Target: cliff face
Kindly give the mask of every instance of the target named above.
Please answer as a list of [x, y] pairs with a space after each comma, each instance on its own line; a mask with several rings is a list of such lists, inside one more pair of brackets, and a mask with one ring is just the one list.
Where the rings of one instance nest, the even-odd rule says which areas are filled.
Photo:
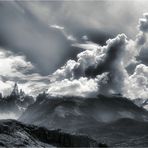
[[65, 133], [64, 133], [59, 130], [47, 130], [46, 128], [30, 125], [26, 125], [20, 122], [13, 120], [1, 120], [0, 123], [0, 146], [9, 147], [24, 147], [29, 146], [42, 147], [98, 147], [102, 145], [101, 143], [99, 144], [94, 140], [87, 137], [88, 136], [76, 135], [72, 135]]

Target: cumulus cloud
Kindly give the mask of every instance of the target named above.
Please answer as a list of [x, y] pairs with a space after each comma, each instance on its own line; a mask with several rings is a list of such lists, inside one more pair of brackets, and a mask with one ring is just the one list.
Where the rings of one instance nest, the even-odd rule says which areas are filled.
[[13, 89], [14, 82], [10, 81], [3, 81], [0, 77], [0, 91], [3, 95], [7, 95], [10, 94], [12, 87]]
[[[38, 73], [31, 70], [35, 69], [34, 65], [25, 58], [25, 56], [20, 56], [2, 49], [0, 50], [1, 62], [0, 66], [1, 70], [1, 82], [4, 87], [0, 89], [4, 93], [8, 93], [8, 88], [12, 88], [13, 82], [17, 80], [19, 82], [19, 86], [28, 93], [29, 93], [34, 95], [47, 89], [50, 96], [51, 95], [74, 95], [86, 97], [91, 96], [95, 96], [99, 93], [105, 94], [116, 93], [120, 93], [125, 96], [133, 98], [138, 95], [134, 95], [134, 92], [139, 89], [140, 92], [139, 86], [143, 84], [143, 88], [140, 97], [146, 97], [146, 93], [147, 87], [146, 83], [147, 79], [145, 74], [140, 74], [137, 72], [140, 66], [137, 57], [144, 46], [147, 42], [146, 38], [142, 38], [148, 32], [144, 32], [141, 28], [142, 23], [139, 23], [139, 29], [140, 31], [135, 40], [129, 40], [125, 34], [120, 34], [113, 38], [107, 40], [105, 45], [102, 46], [86, 39], [81, 42], [83, 43], [70, 39], [76, 43], [71, 42], [73, 47], [78, 47], [83, 49], [77, 56], [77, 60], [68, 60], [64, 66], [56, 70], [52, 75], [48, 76], [42, 76]], [[63, 27], [56, 25], [51, 25], [50, 27], [57, 30], [61, 31], [68, 37]], [[129, 74], [127, 67], [135, 63], [135, 68], [133, 73]], [[146, 65], [143, 65], [141, 69], [146, 69]], [[144, 70], [141, 70], [141, 73], [144, 73]], [[134, 83], [135, 87], [131, 87]]]
[[140, 64], [138, 65], [137, 65], [134, 73], [126, 79], [126, 83], [124, 84], [126, 84], [124, 88], [125, 89], [124, 92], [125, 90], [124, 94], [125, 96], [130, 98], [133, 99], [138, 98], [136, 97], [141, 98], [147, 98], [148, 96], [148, 66], [143, 65], [145, 64]]
[[[100, 88], [96, 87], [95, 91], [92, 89], [91, 93], [92, 91], [97, 92], [98, 93], [100, 89], [101, 94], [102, 93], [106, 91], [107, 94], [107, 86], [102, 87], [105, 85], [105, 84], [109, 86], [108, 90], [110, 88], [116, 92], [117, 91], [121, 91], [116, 88], [120, 89], [123, 87], [119, 86], [119, 82], [123, 80], [125, 73], [122, 72], [124, 68], [123, 61], [123, 55], [126, 51], [126, 46], [127, 42], [126, 37], [124, 34], [119, 35], [113, 39], [109, 39], [106, 43], [108, 44], [105, 46], [93, 46], [92, 50], [89, 49], [89, 48], [82, 52], [77, 55], [77, 61], [71, 60], [68, 61], [62, 68], [57, 70], [51, 77], [52, 81], [53, 80], [52, 86], [49, 87], [48, 93], [49, 92], [50, 92], [52, 87], [55, 89], [53, 85], [55, 85], [57, 89], [57, 86], [60, 93], [60, 89], [63, 94], [64, 92], [62, 87], [66, 88], [67, 90], [72, 90], [75, 92], [73, 89], [71, 89], [71, 85], [76, 84], [76, 82], [81, 84], [82, 81], [85, 77], [85, 81], [87, 82], [84, 86], [88, 84], [88, 86], [90, 85], [91, 86], [90, 80], [92, 80], [96, 83], [94, 84], [99, 86], [99, 80], [96, 81], [96, 78], [103, 75], [103, 79], [104, 77], [106, 79], [106, 83], [101, 85]], [[80, 91], [81, 92], [85, 91], [85, 87], [80, 88], [80, 86], [78, 86], [79, 93], [72, 93], [69, 91], [69, 95], [77, 95], [77, 94], [81, 95]], [[64, 82], [64, 83], [57, 84], [57, 80], [58, 82], [60, 81]], [[109, 73], [109, 80], [107, 74], [106, 76], [106, 72]], [[90, 46], [88, 44], [84, 44], [86, 45]], [[121, 82], [120, 86], [123, 83]], [[89, 73], [85, 72], [88, 71]], [[86, 95], [87, 97], [87, 92]]]
[[24, 57], [26, 56], [21, 55], [17, 55], [9, 51], [0, 48], [0, 92], [4, 93], [2, 94], [5, 95], [9, 95], [13, 88], [14, 82], [16, 82], [18, 83], [20, 88], [21, 88], [27, 93], [34, 95], [37, 93], [35, 92], [42, 92], [44, 89], [45, 91], [45, 85], [47, 88], [47, 83], [49, 83], [48, 77], [44, 77], [37, 73], [32, 73], [31, 71], [35, 68], [33, 64]]
[[[113, 93], [120, 93], [130, 98], [140, 97], [147, 98], [147, 68], [148, 62], [147, 58], [148, 50], [147, 34], [148, 30], [148, 14], [145, 12], [144, 17], [139, 20], [138, 30], [135, 29], [137, 19], [146, 6], [146, 2], [135, 3], [127, 2], [120, 2], [120, 6], [118, 2], [103, 1], [93, 2], [79, 2], [75, 1], [73, 2], [61, 2], [55, 3], [47, 2], [43, 3], [37, 2], [14, 2], [2, 3], [0, 11], [0, 17], [1, 21], [0, 32], [3, 36], [0, 40], [0, 45], [15, 52], [22, 52], [26, 55], [27, 59], [23, 56], [16, 55], [12, 52], [7, 52], [1, 49], [0, 52], [0, 70], [1, 74], [0, 78], [0, 82], [4, 87], [0, 87], [1, 91], [4, 92], [8, 91], [11, 86], [13, 81], [18, 81], [20, 87], [24, 89], [27, 93], [35, 94], [47, 89], [50, 95], [76, 95], [85, 97], [88, 96], [94, 96], [100, 93], [108, 94]], [[73, 48], [82, 48], [81, 52], [75, 57], [73, 54]], [[58, 69], [51, 75], [52, 71], [61, 66], [70, 55], [71, 54], [72, 59], [67, 61], [65, 65]], [[36, 67], [44, 74], [46, 73], [47, 76], [43, 76], [37, 72]], [[37, 63], [35, 68], [32, 63]], [[116, 16], [119, 11], [120, 13], [119, 17]], [[128, 39], [129, 35], [133, 39]], [[51, 74], [49, 78], [47, 73]], [[137, 34], [136, 38], [132, 37]], [[32, 62], [28, 61], [29, 58]], [[123, 32], [126, 34], [121, 34]]]
[[[70, 60], [62, 67], [56, 71], [51, 76], [52, 83], [50, 85], [48, 92], [52, 94], [56, 93], [56, 95], [64, 93], [64, 95], [77, 95], [86, 96], [91, 94], [95, 95], [99, 93], [106, 94], [119, 93], [123, 95], [132, 99], [139, 97], [142, 98], [147, 98], [148, 94], [148, 84], [147, 86], [148, 81], [147, 76], [148, 78], [148, 67], [138, 60], [138, 56], [143, 48], [147, 43], [145, 36], [147, 35], [146, 26], [147, 18], [148, 18], [146, 14], [144, 14], [144, 20], [140, 19], [138, 27], [139, 28], [139, 32], [135, 40], [128, 39], [125, 34], [119, 34], [114, 38], [106, 41], [106, 45], [102, 46], [95, 43], [90, 42], [86, 41], [84, 44], [78, 43], [73, 44], [73, 46], [78, 47], [85, 49], [77, 55], [77, 60]], [[128, 72], [128, 67], [133, 65], [133, 72]], [[87, 89], [92, 91], [87, 91], [85, 92], [85, 85]], [[100, 83], [104, 79], [106, 83]], [[90, 89], [91, 85], [96, 89]], [[98, 79], [99, 76], [103, 79]], [[82, 82], [85, 80], [85, 83]]]
[[105, 73], [103, 74], [98, 76], [94, 79], [90, 79], [85, 77], [81, 77], [78, 79], [68, 80], [70, 79], [64, 79], [60, 81], [55, 81], [54, 83], [50, 83], [48, 91], [49, 95], [54, 96], [73, 96], [90, 97], [90, 96], [92, 97], [97, 95], [98, 93], [99, 88], [99, 84], [105, 84], [107, 81], [106, 76], [107, 74]]
[[147, 56], [148, 52], [148, 39], [147, 41], [148, 33], [148, 13], [144, 13], [143, 16], [143, 18], [139, 19], [139, 23], [138, 27], [140, 32], [137, 37], [137, 41], [138, 45], [139, 45], [141, 46], [140, 51], [138, 58], [141, 62], [142, 63], [148, 66], [148, 60]]
[[10, 77], [14, 77], [18, 76], [19, 77], [23, 76], [23, 73], [27, 72], [32, 69], [34, 68], [32, 64], [31, 63], [31, 62], [26, 61], [25, 57], [24, 56], [20, 56], [16, 55], [16, 56], [12, 54], [12, 52], [4, 50], [5, 49], [0, 49], [0, 70], [1, 76], [5, 77], [9, 76]]

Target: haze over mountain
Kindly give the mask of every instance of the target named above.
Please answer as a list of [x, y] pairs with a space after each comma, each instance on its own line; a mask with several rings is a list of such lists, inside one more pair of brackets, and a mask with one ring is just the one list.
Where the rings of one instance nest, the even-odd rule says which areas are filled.
[[28, 107], [28, 108], [18, 120], [27, 124], [32, 123], [38, 126], [43, 126], [51, 130], [60, 129], [62, 132], [71, 134], [72, 133], [78, 135], [86, 135], [95, 140], [99, 143], [104, 143], [109, 146], [120, 146], [118, 147], [127, 146], [138, 146], [143, 147], [148, 145], [147, 140], [148, 131], [147, 133], [148, 125], [148, 111], [142, 108], [137, 106], [131, 101], [126, 98], [119, 96], [113, 96], [109, 97], [100, 95], [96, 98], [67, 97], [57, 98], [58, 97], [48, 98], [47, 94], [43, 93], [45, 94], [40, 94], [37, 98], [36, 102]]
[[14, 87], [10, 95], [6, 97], [3, 97], [1, 93], [0, 96], [0, 119], [6, 119], [10, 118], [12, 119], [16, 119], [20, 116], [21, 116], [24, 111], [26, 110], [29, 105], [34, 103], [34, 101], [35, 101], [33, 97], [25, 94], [21, 89], [20, 91], [17, 85], [17, 82], [16, 84], [15, 82]]

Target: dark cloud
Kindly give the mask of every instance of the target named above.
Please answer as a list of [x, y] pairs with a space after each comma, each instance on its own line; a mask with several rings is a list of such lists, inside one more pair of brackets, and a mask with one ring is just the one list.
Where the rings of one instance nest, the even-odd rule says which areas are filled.
[[137, 60], [138, 60], [142, 63], [148, 66], [148, 55], [147, 57], [148, 53], [148, 48], [146, 47], [144, 48], [142, 48], [138, 57], [137, 56]]
[[[50, 24], [59, 23], [58, 25], [64, 25], [63, 27], [68, 31], [79, 39], [88, 32], [92, 32], [82, 26], [75, 20], [75, 22], [67, 18], [65, 22], [68, 24], [64, 24], [64, 16], [58, 16], [63, 14], [59, 13], [60, 9], [62, 12], [66, 9], [65, 7], [63, 11], [63, 3], [57, 2], [47, 2], [49, 8], [43, 3], [38, 2], [34, 3], [30, 2], [1, 2], [0, 9], [0, 18], [1, 22], [0, 29], [0, 45], [6, 49], [14, 51], [13, 52], [25, 54], [28, 60], [32, 61], [38, 70], [41, 74], [46, 75], [54, 71], [66, 62], [66, 60], [70, 58], [75, 59], [76, 55], [80, 50], [73, 50], [73, 47], [70, 46], [71, 42], [65, 37], [61, 31], [54, 29], [49, 27]], [[106, 39], [108, 35], [98, 32], [98, 37], [100, 33], [100, 39], [96, 39], [96, 33], [94, 34], [92, 33], [89, 37], [94, 39], [96, 41], [100, 40], [100, 43], [103, 43]], [[48, 13], [50, 12], [52, 14], [48, 14], [47, 20], [42, 20], [45, 16], [44, 9], [47, 9]], [[56, 13], [55, 14], [55, 9], [58, 9]], [[67, 7], [67, 11], [71, 11], [68, 9]], [[43, 16], [40, 15], [43, 13]]]
[[137, 56], [137, 60], [138, 60], [142, 63], [146, 65], [148, 65], [148, 56], [147, 58], [148, 52], [148, 45], [147, 41], [148, 25], [148, 13], [144, 13], [143, 16], [144, 17], [139, 19], [139, 23], [138, 27], [140, 31], [140, 32], [137, 37], [137, 42], [138, 46], [141, 45], [143, 46], [141, 47], [139, 55]]
[[144, 13], [144, 18], [140, 19], [139, 22], [139, 28], [142, 32], [146, 33], [144, 32], [148, 32], [148, 13]]
[[[92, 45], [93, 49], [86, 48], [86, 50], [82, 52], [77, 55], [77, 61], [75, 61], [69, 60], [62, 68], [57, 70], [52, 76], [54, 80], [52, 80], [57, 82], [55, 83], [60, 83], [60, 81], [65, 81], [66, 78], [66, 82], [71, 84], [73, 81], [77, 80], [77, 82], [83, 78], [85, 77], [86, 81], [93, 80], [93, 83], [98, 85], [99, 92], [102, 93], [110, 93], [111, 89], [114, 93], [122, 93], [123, 83], [125, 77], [124, 66], [123, 67], [122, 62], [124, 59], [124, 55], [126, 51], [127, 42], [125, 34], [121, 34], [116, 37], [116, 38], [108, 40], [105, 46], [101, 46], [97, 45], [93, 46], [93, 44], [86, 44], [86, 46], [91, 47]], [[83, 47], [85, 46], [81, 44], [79, 46]], [[58, 86], [58, 90], [60, 90], [60, 86]], [[101, 77], [101, 80], [98, 80], [99, 77]], [[52, 85], [54, 86], [54, 82]]]
[[110, 88], [116, 92], [116, 93], [120, 93], [123, 91], [119, 90], [123, 87], [119, 85], [121, 84], [122, 86], [122, 82], [124, 78], [121, 71], [120, 72], [121, 68], [122, 70], [121, 63], [126, 46], [126, 36], [124, 35], [119, 35], [119, 36], [112, 40], [107, 41], [107, 51], [104, 60], [95, 67], [88, 67], [88, 69], [86, 69], [85, 73], [87, 77], [96, 77], [96, 76], [105, 72], [107, 72], [109, 73], [108, 78], [108, 85], [105, 89], [103, 86], [102, 91], [106, 91], [104, 92], [107, 93], [107, 88], [110, 89]]
[[115, 71], [111, 69], [117, 66], [116, 65], [120, 63], [121, 53], [125, 50], [121, 48], [125, 48], [126, 43], [125, 41], [125, 37], [123, 36], [120, 37], [122, 38], [118, 40], [118, 39], [113, 42], [107, 46], [107, 52], [105, 57], [104, 60], [95, 67], [90, 66], [90, 67], [87, 68], [85, 72], [86, 76], [97, 77], [95, 76], [104, 72], [112, 72], [110, 71], [114, 72]]

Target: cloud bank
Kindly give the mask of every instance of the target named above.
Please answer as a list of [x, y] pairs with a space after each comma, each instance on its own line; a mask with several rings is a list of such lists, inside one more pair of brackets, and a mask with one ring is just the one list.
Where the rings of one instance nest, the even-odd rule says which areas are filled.
[[[102, 46], [95, 43], [90, 42], [86, 41], [84, 44], [76, 43], [72, 46], [78, 46], [83, 49], [82, 52], [77, 55], [77, 60], [69, 60], [64, 66], [57, 70], [50, 76], [51, 82], [49, 86], [48, 93], [51, 95], [68, 95], [89, 96], [99, 94], [99, 93], [104, 94], [121, 94], [126, 97], [133, 99], [138, 98], [148, 98], [148, 66], [144, 65], [142, 60], [138, 58], [142, 50], [147, 47], [147, 34], [148, 20], [148, 16], [145, 12], [144, 18], [139, 19], [139, 24], [138, 26], [139, 32], [137, 35], [135, 40], [130, 39], [124, 34], [119, 34], [115, 38], [106, 40], [106, 45]], [[130, 72], [128, 69], [129, 66], [133, 66], [133, 72]]]
[[[109, 94], [119, 93], [125, 96], [133, 99], [138, 97], [141, 98], [147, 98], [148, 94], [147, 87], [148, 89], [147, 82], [148, 82], [147, 75], [148, 60], [147, 56], [148, 52], [148, 43], [147, 39], [148, 27], [148, 15], [146, 12], [143, 17], [139, 19], [138, 27], [136, 29], [136, 24], [140, 15], [147, 7], [147, 2], [139, 1], [141, 2], [118, 2], [108, 1], [80, 2], [76, 1], [72, 2], [30, 2], [26, 1], [22, 2], [16, 1], [11, 2], [0, 2], [0, 18], [1, 22], [0, 29], [0, 74], [0, 91], [4, 94], [8, 94], [15, 81], [19, 82], [19, 87], [28, 93], [35, 95], [47, 89], [49, 94], [55, 96], [60, 95], [68, 95], [88, 97], [89, 96], [96, 96], [98, 93], [111, 95]], [[68, 60], [65, 65], [61, 67], [66, 60]]]

